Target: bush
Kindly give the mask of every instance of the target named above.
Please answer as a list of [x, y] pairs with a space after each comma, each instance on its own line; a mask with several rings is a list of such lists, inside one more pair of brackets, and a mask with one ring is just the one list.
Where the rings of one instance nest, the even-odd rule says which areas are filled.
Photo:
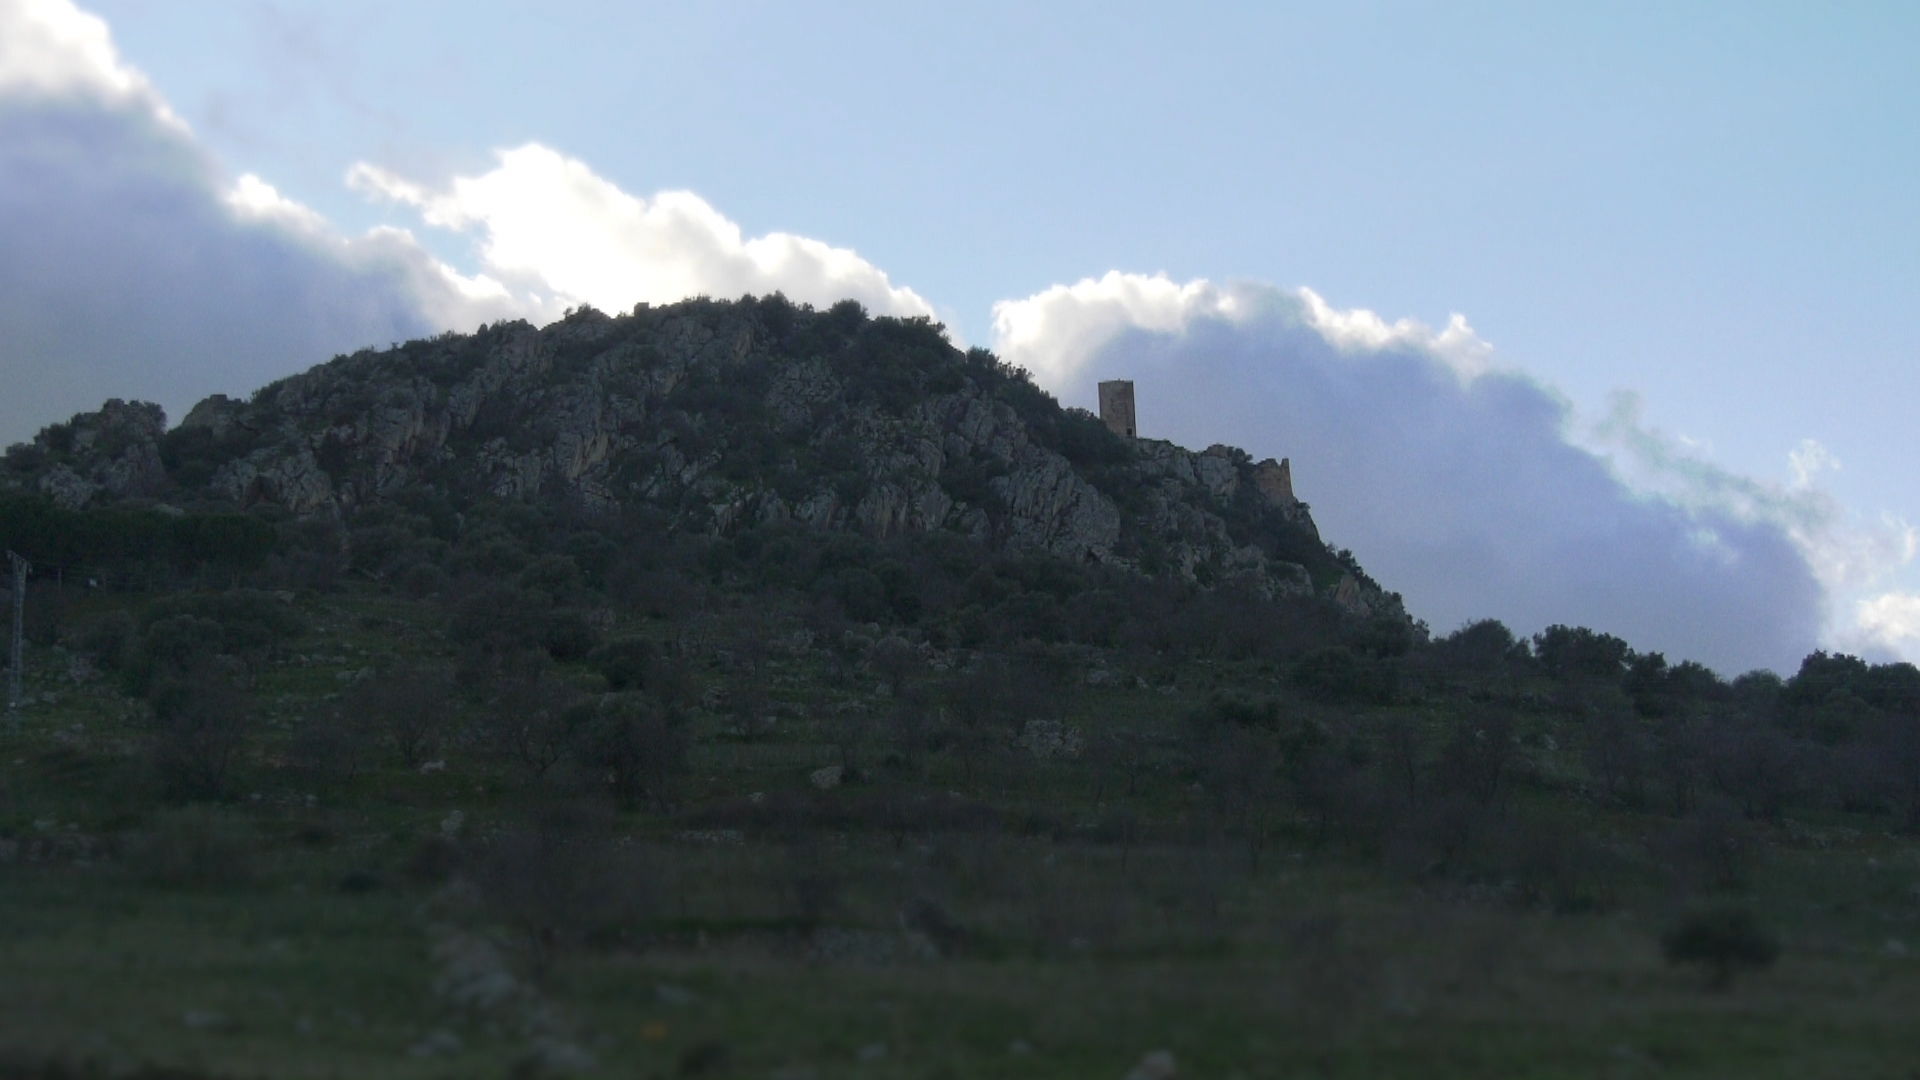
[[66, 617], [67, 605], [63, 589], [50, 582], [30, 582], [25, 592], [23, 618], [23, 634], [25, 641], [39, 648], [48, 648], [57, 643]]
[[167, 794], [180, 799], [218, 799], [228, 796], [231, 777], [241, 755], [253, 707], [249, 696], [231, 686], [227, 679], [209, 667], [203, 667], [184, 677], [170, 680], [155, 688], [148, 744], [153, 764]]
[[398, 669], [360, 683], [348, 697], [343, 709], [371, 726], [379, 738], [392, 748], [402, 765], [410, 769], [419, 767], [438, 750], [451, 717], [449, 704], [452, 688], [445, 680], [412, 670]]
[[236, 589], [223, 592], [191, 593], [159, 600], [150, 605], [143, 616], [142, 623], [149, 627], [161, 621], [187, 615], [210, 623], [218, 629], [213, 644], [216, 651], [236, 654], [270, 648], [283, 640], [303, 635], [308, 627], [307, 621], [295, 608], [270, 594], [250, 589]]
[[103, 672], [118, 670], [128, 657], [129, 649], [137, 633], [137, 627], [131, 615], [124, 611], [115, 610], [106, 613], [86, 625], [81, 632], [79, 646]]
[[1697, 912], [1687, 917], [1663, 935], [1661, 941], [1664, 956], [1671, 965], [1697, 963], [1709, 970], [1709, 988], [1724, 989], [1731, 987], [1735, 973], [1741, 969], [1759, 969], [1771, 966], [1778, 954], [1778, 943], [1761, 928], [1751, 912], [1742, 907], [1720, 907]]
[[350, 783], [369, 765], [373, 740], [366, 718], [351, 707], [307, 720], [291, 737], [288, 746], [289, 764], [318, 782], [335, 785]]
[[585, 659], [594, 651], [600, 640], [599, 631], [589, 623], [581, 613], [573, 611], [557, 612], [548, 619], [541, 635], [541, 644], [554, 660], [565, 663]]
[[649, 664], [653, 657], [653, 649], [649, 642], [639, 639], [627, 639], [608, 642], [593, 650], [589, 657], [591, 664], [606, 679], [609, 689], [616, 692], [646, 689]]
[[665, 780], [684, 770], [687, 747], [686, 733], [653, 703], [633, 696], [618, 696], [604, 702], [585, 723], [576, 751], [587, 772], [604, 778], [608, 790], [623, 809], [633, 809], [646, 797], [663, 804]]
[[581, 702], [582, 695], [569, 685], [533, 678], [510, 679], [502, 683], [493, 704], [493, 734], [496, 747], [532, 780], [540, 780], [565, 757], [593, 716], [592, 706]]
[[1296, 665], [1293, 676], [1295, 684], [1310, 694], [1330, 702], [1389, 704], [1397, 693], [1397, 673], [1391, 663], [1360, 655], [1344, 646], [1309, 651]]

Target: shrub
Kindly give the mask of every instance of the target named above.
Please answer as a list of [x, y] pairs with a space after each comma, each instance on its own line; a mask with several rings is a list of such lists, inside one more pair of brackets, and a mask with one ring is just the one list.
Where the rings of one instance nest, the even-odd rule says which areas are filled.
[[685, 768], [687, 737], [678, 724], [672, 723], [662, 709], [641, 698], [623, 695], [604, 701], [584, 725], [576, 750], [582, 764], [590, 773], [603, 777], [610, 793], [624, 810], [634, 808], [647, 796], [657, 803], [664, 803], [664, 783]]
[[79, 643], [81, 649], [105, 672], [119, 669], [128, 656], [129, 647], [137, 635], [137, 627], [131, 615], [121, 610], [115, 610], [103, 614], [85, 626], [81, 633]]
[[626, 639], [607, 642], [594, 649], [588, 660], [607, 682], [609, 689], [615, 692], [646, 689], [649, 664], [654, 654], [650, 642], [639, 639]]
[[394, 752], [402, 765], [410, 769], [418, 767], [437, 751], [451, 718], [449, 704], [451, 689], [445, 680], [409, 669], [397, 669], [362, 682], [348, 696], [344, 709], [367, 723]]
[[167, 793], [181, 799], [218, 799], [228, 796], [231, 775], [240, 757], [253, 707], [250, 698], [209, 666], [202, 666], [189, 675], [167, 681], [155, 689], [148, 744], [152, 762]]
[[38, 582], [28, 584], [24, 597], [23, 630], [24, 640], [39, 648], [51, 647], [57, 642], [66, 619], [67, 605], [63, 589], [52, 583]]
[[493, 732], [497, 746], [531, 779], [540, 780], [566, 755], [592, 716], [592, 706], [581, 703], [581, 694], [568, 685], [535, 678], [510, 679], [503, 683], [493, 704], [494, 717]]
[[1396, 669], [1390, 663], [1363, 656], [1346, 647], [1338, 646], [1311, 651], [1302, 657], [1295, 667], [1293, 678], [1296, 685], [1311, 694], [1331, 702], [1388, 704], [1392, 701], [1397, 691]]
[[1759, 969], [1771, 966], [1778, 954], [1778, 943], [1761, 928], [1750, 911], [1740, 907], [1717, 907], [1689, 915], [1663, 935], [1661, 941], [1664, 956], [1670, 964], [1700, 964], [1708, 970], [1710, 989], [1731, 988], [1735, 973], [1742, 969]]
[[553, 659], [564, 663], [585, 659], [594, 651], [600, 640], [599, 631], [589, 623], [581, 613], [573, 611], [557, 612], [547, 620], [541, 635], [541, 644]]
[[308, 628], [307, 620], [293, 607], [270, 594], [250, 589], [235, 589], [222, 592], [190, 593], [155, 601], [144, 614], [141, 622], [149, 627], [160, 621], [188, 615], [212, 624], [218, 629], [212, 645], [218, 652], [238, 653], [270, 648], [285, 639], [301, 636]]

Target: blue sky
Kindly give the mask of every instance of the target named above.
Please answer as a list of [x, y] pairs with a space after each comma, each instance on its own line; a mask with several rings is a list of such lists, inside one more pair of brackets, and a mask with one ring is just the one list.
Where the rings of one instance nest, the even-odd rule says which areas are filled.
[[[1184, 286], [1310, 291], [1333, 310], [1415, 321], [1433, 334], [1365, 337], [1365, 349], [1422, 349], [1458, 373], [1462, 345], [1437, 342], [1456, 313], [1469, 325], [1474, 367], [1513, 375], [1562, 412], [1543, 420], [1616, 475], [1624, 496], [1695, 514], [1701, 551], [1759, 520], [1792, 539], [1818, 585], [1819, 643], [1920, 655], [1920, 610], [1906, 521], [1920, 514], [1906, 464], [1920, 454], [1920, 332], [1905, 314], [1920, 286], [1920, 211], [1910, 193], [1920, 151], [1920, 18], [1906, 5], [1622, 4], [1102, 5], [207, 3], [102, 0], [83, 6], [108, 26], [120, 69], [143, 75], [210, 190], [251, 174], [287, 203], [254, 202], [252, 221], [330, 238], [359, 278], [256, 297], [262, 321], [300, 295], [301, 334], [269, 346], [267, 329], [242, 339], [287, 368], [302, 348], [460, 320], [480, 310], [409, 293], [421, 257], [500, 283], [508, 305], [535, 317], [554, 296], [625, 307], [625, 291], [772, 283], [804, 296], [803, 279], [781, 277], [814, 248], [730, 255], [732, 271], [662, 248], [694, 235], [668, 228], [610, 255], [626, 273], [595, 276], [593, 257], [539, 239], [571, 233], [526, 208], [555, 203], [544, 182], [638, 198], [686, 191], [747, 240], [781, 233], [858, 253], [859, 274], [805, 280], [843, 283], [877, 310], [931, 309], [963, 339], [1017, 353], [1069, 402], [1091, 404], [1089, 379], [1171, 354], [1141, 337], [1200, 342], [1193, 319], [1222, 321], [1277, 350], [1289, 339], [1202, 302], [1170, 308], [1135, 289], [1088, 342], [1010, 335], [994, 314], [1114, 272]], [[1442, 631], [1473, 605], [1474, 591], [1382, 538], [1327, 529], [1419, 607], [1424, 591]], [[1178, 365], [1160, 393], [1169, 435], [1205, 444], [1210, 354]], [[1324, 526], [1383, 527], [1312, 488], [1316, 464], [1282, 430], [1236, 429], [1255, 452], [1289, 454]], [[258, 366], [191, 367], [181, 360], [178, 392], [243, 391]], [[415, 263], [362, 242], [375, 225], [405, 229]], [[1544, 617], [1491, 588], [1483, 612], [1524, 624]], [[1778, 661], [1776, 653], [1715, 644], [1722, 666]], [[1688, 633], [1654, 619], [1644, 631], [1684, 655]], [[20, 12], [65, 10], [50, 0], [0, 0]], [[14, 367], [52, 367], [52, 354], [15, 355]], [[1380, 563], [1448, 582], [1394, 580]], [[498, 182], [460, 194], [454, 178]]]

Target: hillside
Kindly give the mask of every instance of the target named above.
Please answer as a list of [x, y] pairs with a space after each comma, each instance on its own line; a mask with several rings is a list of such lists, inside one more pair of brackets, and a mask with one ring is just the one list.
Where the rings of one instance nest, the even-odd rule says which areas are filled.
[[170, 430], [156, 406], [112, 401], [7, 451], [0, 477], [0, 544], [35, 562], [23, 599], [24, 699], [0, 730], [0, 1078], [351, 1076], [1025, 1078], [1904, 1075], [1920, 1047], [1920, 669], [1815, 652], [1790, 679], [1759, 671], [1731, 679], [1583, 627], [1553, 626], [1527, 639], [1490, 619], [1431, 637], [1345, 553], [1325, 545], [1278, 463], [1118, 437], [984, 353], [954, 350], [932, 324], [794, 307], [775, 297], [497, 326], [340, 358], [239, 400], [209, 398]]
[[[2, 482], [15, 491], [43, 493], [68, 510], [131, 500], [191, 509], [278, 509], [341, 523], [351, 552], [362, 521], [391, 520], [394, 508], [461, 511], [478, 500], [519, 501], [592, 524], [643, 521], [662, 534], [724, 538], [791, 527], [881, 540], [938, 533], [997, 550], [1272, 596], [1323, 596], [1354, 615], [1406, 618], [1397, 597], [1383, 592], [1350, 560], [1327, 547], [1275, 464], [1220, 445], [1197, 453], [1163, 442], [1119, 439], [1085, 411], [1067, 409], [983, 351], [960, 352], [927, 320], [870, 319], [850, 301], [820, 313], [774, 297], [736, 302], [695, 301], [613, 317], [585, 308], [540, 331], [518, 322], [352, 355], [265, 387], [246, 402], [215, 396], [197, 405], [172, 432], [154, 406], [114, 402], [8, 450]], [[396, 568], [355, 554], [361, 569], [380, 574]]]

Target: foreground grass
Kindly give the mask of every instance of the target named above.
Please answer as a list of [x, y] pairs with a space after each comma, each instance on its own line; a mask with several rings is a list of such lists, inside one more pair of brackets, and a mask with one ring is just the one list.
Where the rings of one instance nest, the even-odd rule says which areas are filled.
[[[1647, 841], [1672, 821], [1582, 796], [1572, 755], [1535, 752], [1509, 820], [1550, 820], [1591, 848], [1601, 888], [1558, 910], [1501, 880], [1447, 878], [1325, 841], [1307, 818], [1281, 815], [1258, 850], [1208, 816], [1206, 796], [1166, 760], [1109, 771], [1015, 754], [970, 761], [949, 748], [901, 769], [866, 751], [869, 786], [816, 794], [807, 772], [839, 758], [825, 725], [791, 709], [773, 735], [745, 742], [704, 710], [672, 813], [642, 807], [600, 820], [593, 857], [619, 864], [620, 912], [564, 929], [550, 955], [486, 892], [486, 854], [549, 799], [472, 752], [428, 773], [385, 765], [325, 792], [275, 763], [280, 744], [364, 666], [397, 654], [419, 664], [447, 661], [424, 606], [355, 594], [307, 604], [314, 633], [254, 676], [261, 726], [234, 802], [196, 810], [164, 805], [141, 766], [138, 709], [105, 679], [63, 680], [60, 658], [41, 653], [35, 679], [57, 691], [0, 732], [0, 964], [0, 1077], [169, 1070], [218, 1077], [681, 1076], [1119, 1079], [1147, 1050], [1172, 1050], [1185, 1077], [1911, 1077], [1920, 1048], [1920, 846], [1859, 815], [1814, 811], [1755, 829], [1761, 854], [1737, 895], [1781, 941], [1781, 961], [1719, 994], [1661, 960], [1658, 935], [1695, 898], [1667, 881]], [[1213, 689], [1271, 686], [1272, 671], [1194, 664], [1152, 687], [1062, 688], [1049, 709], [1085, 731], [1124, 725], [1161, 747]], [[759, 797], [858, 800], [883, 789], [992, 806], [1000, 824], [907, 831], [876, 820], [812, 831], [740, 825]], [[830, 680], [804, 657], [767, 662], [777, 701], [846, 704], [874, 698], [871, 680]], [[213, 863], [182, 871], [154, 854], [153, 838], [192, 826], [226, 837]], [[913, 913], [930, 905], [959, 927], [944, 938]], [[1113, 825], [1122, 790], [1136, 826]]]
[[[1349, 889], [1351, 875], [1310, 869], [1276, 876], [1241, 901], [1269, 904], [1273, 930], [1200, 955], [1117, 956], [1072, 940], [1048, 955], [822, 958], [818, 931], [758, 927], [567, 952], [538, 980], [509, 936], [495, 936], [516, 989], [505, 1002], [463, 1005], [448, 993], [449, 967], [434, 941], [463, 916], [445, 894], [395, 888], [354, 895], [281, 881], [229, 892], [158, 890], [123, 881], [102, 867], [10, 872], [0, 878], [0, 1007], [7, 1051], [17, 1060], [83, 1063], [110, 1074], [149, 1064], [229, 1076], [452, 1076], [567, 1069], [593, 1060], [604, 1075], [1120, 1077], [1145, 1049], [1173, 1049], [1189, 1076], [1753, 1076], [1906, 1076], [1920, 1054], [1920, 970], [1905, 956], [1821, 937], [1789, 939], [1783, 962], [1724, 993], [1705, 993], [1698, 975], [1662, 965], [1648, 928], [1633, 912], [1571, 918]], [[480, 920], [463, 932], [498, 933]]]

